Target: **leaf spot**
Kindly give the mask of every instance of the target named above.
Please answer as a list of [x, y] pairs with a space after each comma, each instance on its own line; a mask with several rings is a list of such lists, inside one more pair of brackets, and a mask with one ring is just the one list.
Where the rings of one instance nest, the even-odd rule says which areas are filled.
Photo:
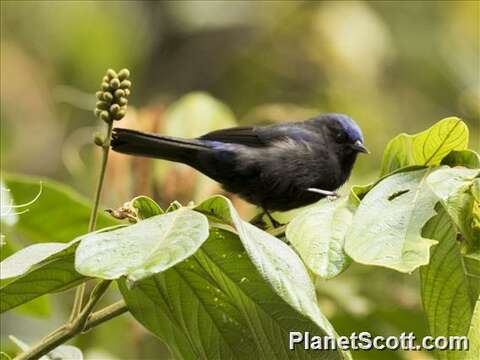
[[394, 193], [389, 196], [388, 199], [390, 201], [394, 200], [395, 198], [399, 197], [404, 194], [408, 193], [411, 190], [407, 189], [405, 190], [401, 190]]

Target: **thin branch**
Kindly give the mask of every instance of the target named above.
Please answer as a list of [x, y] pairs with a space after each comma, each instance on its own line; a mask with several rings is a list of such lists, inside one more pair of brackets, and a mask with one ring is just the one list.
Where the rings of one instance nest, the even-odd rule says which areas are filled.
[[[113, 127], [113, 120], [108, 123], [107, 133], [102, 146], [102, 161], [100, 173], [97, 185], [95, 194], [94, 203], [90, 216], [88, 232], [91, 232], [95, 230], [98, 211], [106, 170], [106, 165], [107, 165], [110, 146], [111, 138]], [[85, 291], [85, 284], [81, 284], [81, 285], [77, 287], [75, 294], [74, 301], [69, 321], [72, 322], [79, 315], [82, 308], [84, 295]]]
[[122, 314], [128, 310], [124, 302], [120, 301], [92, 314], [91, 313], [92, 310], [104, 294], [111, 282], [110, 280], [104, 280], [97, 284], [90, 296], [89, 300], [80, 314], [72, 323], [66, 324], [53, 331], [38, 343], [26, 351], [18, 355], [14, 360], [33, 360], [38, 359], [42, 356], [47, 354], [54, 349], [77, 335], [94, 327], [106, 321]]
[[84, 333], [101, 324], [104, 322], [123, 314], [129, 311], [123, 299], [98, 311], [91, 314], [82, 332]]

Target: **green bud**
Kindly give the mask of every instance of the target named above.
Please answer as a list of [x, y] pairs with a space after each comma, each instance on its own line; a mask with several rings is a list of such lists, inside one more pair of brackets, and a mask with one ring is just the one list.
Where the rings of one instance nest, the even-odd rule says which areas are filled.
[[100, 113], [103, 111], [101, 109], [95, 108], [94, 113], [96, 117], [100, 117]]
[[103, 92], [101, 91], [97, 91], [95, 95], [97, 96], [95, 97], [99, 100], [102, 100], [103, 98]]
[[103, 146], [104, 142], [104, 140], [103, 140], [101, 135], [97, 133], [97, 134], [94, 135], [94, 143], [99, 146]]
[[110, 112], [113, 114], [119, 113], [117, 112], [120, 110], [120, 106], [118, 104], [114, 104], [110, 106]]
[[128, 89], [123, 89], [124, 93], [125, 91], [125, 96], [127, 96], [127, 98], [130, 94], [130, 90]]
[[117, 77], [117, 76], [116, 72], [112, 69], [108, 69], [107, 72], [107, 76], [109, 80], [110, 80]]
[[120, 84], [120, 87], [123, 89], [129, 89], [131, 86], [131, 81], [127, 80], [123, 80]]
[[102, 82], [101, 87], [102, 90], [104, 91], [108, 91], [110, 87], [111, 86], [107, 83], [109, 82]]
[[120, 106], [124, 106], [128, 104], [128, 99], [126, 97], [122, 97], [118, 99], [117, 102]]
[[118, 112], [113, 115], [115, 121], [116, 119], [117, 121], [122, 119], [126, 114], [126, 110], [125, 108], [121, 108]]
[[104, 110], [108, 110], [109, 106], [109, 104], [103, 101], [97, 101], [96, 104], [96, 108], [99, 109]]
[[118, 73], [118, 77], [121, 81], [124, 80], [128, 79], [130, 77], [130, 73], [128, 69], [125, 68], [119, 71], [121, 72]]
[[112, 88], [113, 89], [118, 89], [120, 86], [120, 81], [116, 78], [115, 78], [110, 81], [110, 85]]
[[107, 84], [110, 80], [108, 76], [104, 76], [102, 79], [102, 82], [107, 82]]
[[107, 111], [103, 111], [100, 113], [100, 117], [103, 121], [108, 122], [110, 121], [110, 116], [108, 112]]
[[103, 100], [109, 103], [111, 103], [113, 100], [113, 95], [109, 92], [104, 92], [103, 95]]
[[121, 89], [117, 89], [114, 94], [116, 98], [120, 98], [124, 96], [125, 96], [125, 91]]

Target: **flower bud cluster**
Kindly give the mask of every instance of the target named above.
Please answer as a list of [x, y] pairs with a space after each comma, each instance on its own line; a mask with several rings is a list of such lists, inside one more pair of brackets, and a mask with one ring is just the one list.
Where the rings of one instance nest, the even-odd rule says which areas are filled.
[[123, 69], [117, 73], [113, 70], [109, 69], [104, 77], [103, 77], [101, 85], [101, 90], [96, 93], [97, 100], [95, 110], [95, 115], [104, 121], [108, 123], [114, 120], [119, 121], [125, 116], [128, 102], [128, 97], [130, 94], [131, 82], [129, 79], [130, 73], [128, 69]]

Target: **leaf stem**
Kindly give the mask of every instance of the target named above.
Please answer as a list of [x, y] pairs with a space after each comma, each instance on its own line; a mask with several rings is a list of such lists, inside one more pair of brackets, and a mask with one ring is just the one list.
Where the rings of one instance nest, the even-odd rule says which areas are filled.
[[[95, 194], [94, 203], [90, 216], [88, 232], [91, 232], [95, 230], [98, 211], [106, 170], [107, 165], [110, 146], [111, 136], [113, 128], [113, 121], [108, 121], [107, 133], [102, 145], [102, 160], [100, 174], [98, 180]], [[71, 323], [80, 313], [82, 308], [84, 295], [85, 291], [85, 284], [81, 284], [76, 290], [73, 304], [71, 314], [69, 320]]]
[[18, 355], [14, 360], [32, 360], [37, 359], [46, 354], [65, 342], [81, 333], [86, 332], [99, 325], [128, 311], [127, 307], [123, 300], [119, 301], [91, 314], [86, 312], [87, 308], [91, 311], [103, 294], [102, 289], [106, 289], [111, 281], [101, 281], [94, 290], [82, 314], [87, 314], [87, 316], [80, 316], [75, 323], [61, 326], [43, 339], [36, 345], [32, 347], [23, 353]]

